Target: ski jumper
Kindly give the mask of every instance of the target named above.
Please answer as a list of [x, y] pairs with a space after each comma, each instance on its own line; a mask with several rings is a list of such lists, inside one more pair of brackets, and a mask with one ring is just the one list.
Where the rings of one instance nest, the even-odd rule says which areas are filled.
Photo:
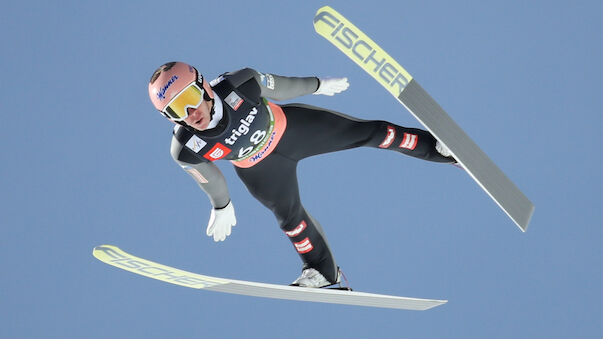
[[301, 203], [296, 171], [298, 162], [306, 157], [364, 146], [391, 150], [429, 161], [452, 163], [454, 159], [442, 156], [435, 149], [436, 140], [429, 132], [419, 129], [407, 128], [385, 121], [369, 121], [356, 119], [337, 112], [302, 104], [288, 104], [279, 106], [265, 99], [282, 100], [313, 93], [320, 86], [317, 77], [296, 78], [260, 73], [252, 69], [248, 68], [225, 74], [211, 82], [215, 100], [212, 120], [214, 127], [203, 131], [199, 131], [185, 125], [176, 126], [172, 140], [171, 154], [177, 163], [191, 175], [208, 196], [213, 207], [219, 209], [227, 205], [230, 199], [223, 175], [212, 162], [221, 159], [230, 160], [236, 167], [236, 172], [253, 196], [274, 213], [281, 228], [292, 243], [304, 264], [304, 268], [315, 268], [330, 282], [336, 282], [338, 269], [328, 244], [323, 228], [305, 209]]

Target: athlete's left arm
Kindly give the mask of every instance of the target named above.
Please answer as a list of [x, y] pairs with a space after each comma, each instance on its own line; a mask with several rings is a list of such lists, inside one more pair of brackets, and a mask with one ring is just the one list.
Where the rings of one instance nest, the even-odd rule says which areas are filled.
[[294, 77], [284, 76], [268, 73], [262, 73], [250, 68], [246, 68], [233, 72], [223, 75], [229, 78], [232, 84], [244, 92], [253, 96], [257, 95], [274, 100], [286, 100], [310, 94], [333, 95], [347, 89], [349, 85], [346, 78], [329, 78], [305, 77]]
[[[308, 94], [323, 95], [332, 96], [346, 90], [349, 86], [347, 78], [327, 78], [305, 77], [288, 77], [265, 73], [265, 74], [256, 72], [260, 77], [259, 82], [261, 90], [261, 96], [277, 100], [285, 100]], [[256, 82], [258, 80], [256, 75]]]
[[261, 90], [261, 96], [264, 97], [275, 100], [286, 100], [306, 95], [315, 93], [319, 87], [320, 83], [319, 79], [316, 77], [290, 77], [267, 73], [261, 73], [254, 70], [254, 78], [259, 85]]
[[240, 70], [224, 74], [223, 76], [229, 79], [232, 85], [252, 97], [258, 96], [276, 100], [286, 100], [305, 95], [311, 94], [316, 92], [320, 85], [320, 80], [316, 77], [291, 77], [283, 76], [267, 73], [262, 73], [250, 68], [245, 68]]

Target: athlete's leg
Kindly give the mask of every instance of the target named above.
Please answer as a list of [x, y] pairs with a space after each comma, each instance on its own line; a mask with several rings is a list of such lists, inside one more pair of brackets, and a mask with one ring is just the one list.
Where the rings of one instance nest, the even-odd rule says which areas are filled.
[[333, 283], [336, 281], [338, 272], [334, 259], [321, 226], [308, 214], [302, 205], [300, 199], [296, 172], [297, 162], [284, 157], [277, 153], [273, 153], [265, 159], [251, 168], [236, 168], [237, 173], [253, 196], [274, 213], [280, 225], [281, 229], [285, 232], [307, 268], [313, 268], [317, 270], [328, 280]]
[[370, 121], [357, 119], [340, 113], [316, 107], [300, 104], [282, 105], [287, 118], [287, 129], [277, 149], [282, 153], [294, 159], [299, 160], [309, 156], [363, 146], [394, 150], [404, 154], [426, 160], [437, 162], [455, 162], [452, 158], [445, 157], [438, 153], [435, 148], [436, 140], [429, 132], [419, 129], [407, 128], [385, 121]]

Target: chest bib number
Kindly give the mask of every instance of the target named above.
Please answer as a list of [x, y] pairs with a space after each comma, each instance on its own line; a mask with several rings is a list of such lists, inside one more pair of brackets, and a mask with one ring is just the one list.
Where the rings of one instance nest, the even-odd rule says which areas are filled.
[[244, 144], [239, 150], [237, 154], [239, 160], [244, 160], [252, 156], [260, 150], [265, 145], [267, 140], [268, 140], [267, 135], [269, 135], [273, 132], [274, 128], [275, 120], [274, 115], [270, 107], [266, 101], [265, 103], [268, 113], [269, 121], [267, 129], [259, 129], [252, 133], [249, 138], [249, 143]]
[[246, 157], [252, 154], [256, 148], [264, 139], [267, 134], [268, 133], [264, 130], [256, 130], [251, 136], [249, 140], [253, 145], [246, 148], [241, 148], [238, 153], [238, 158], [241, 159]]

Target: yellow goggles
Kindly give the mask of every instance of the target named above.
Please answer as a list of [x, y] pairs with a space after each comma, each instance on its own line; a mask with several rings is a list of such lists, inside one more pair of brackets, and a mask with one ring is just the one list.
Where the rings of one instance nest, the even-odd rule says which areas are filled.
[[185, 88], [172, 99], [164, 109], [163, 112], [168, 118], [174, 121], [182, 121], [188, 117], [188, 108], [197, 108], [202, 102], [204, 93], [204, 89], [198, 86], [197, 82], [193, 82]]

